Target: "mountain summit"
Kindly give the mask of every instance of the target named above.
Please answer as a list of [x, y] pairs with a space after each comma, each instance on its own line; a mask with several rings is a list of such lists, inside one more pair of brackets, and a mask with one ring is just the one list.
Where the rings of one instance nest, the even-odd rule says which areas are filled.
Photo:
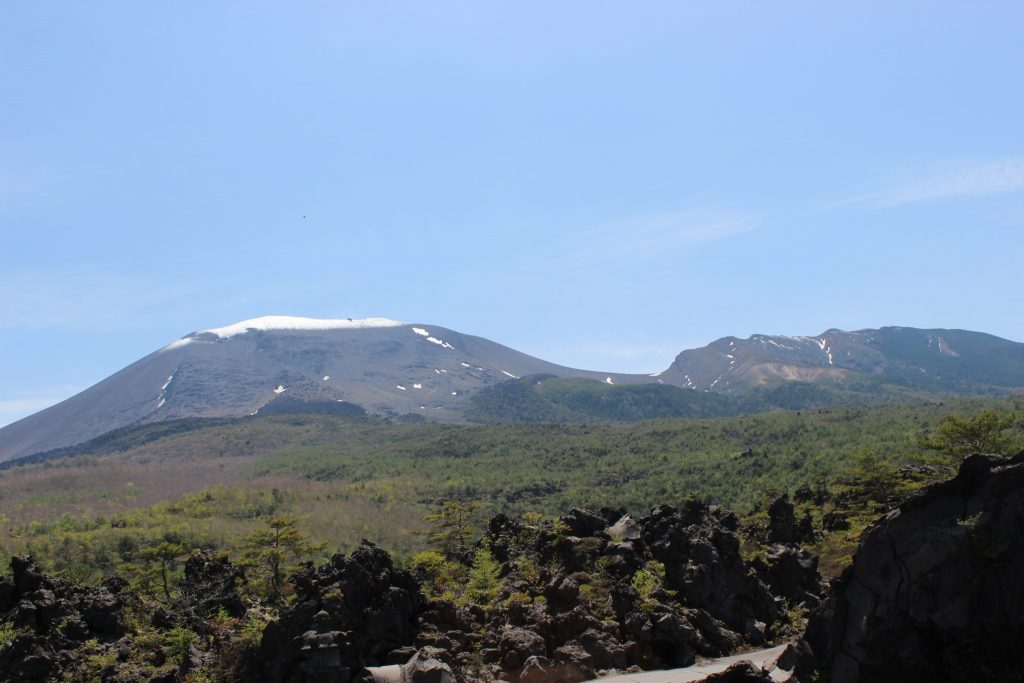
[[663, 376], [664, 380], [680, 386], [730, 393], [742, 392], [762, 385], [791, 381], [848, 383], [869, 380], [885, 382], [920, 391], [961, 394], [984, 394], [996, 390], [1017, 390], [1024, 386], [1024, 345], [983, 333], [960, 330], [884, 327], [853, 332], [831, 329], [815, 337], [754, 335], [747, 339], [724, 337], [700, 349], [682, 351]]
[[643, 377], [577, 370], [546, 362], [490, 341], [429, 324], [412, 324], [381, 318], [331, 320], [268, 315], [222, 327], [195, 332], [174, 341], [68, 400], [0, 429], [0, 461], [73, 444], [124, 426], [189, 417], [235, 417], [253, 414], [275, 400], [291, 403], [343, 403], [381, 414], [423, 414], [440, 421], [461, 421], [462, 409], [471, 394], [493, 384], [526, 375], [543, 374], [625, 382], [644, 382]]
[[[590, 403], [602, 403], [600, 411], [585, 407], [559, 413], [572, 419], [617, 416], [608, 405], [630, 404], [630, 417], [721, 414], [840, 401], [863, 401], [1014, 392], [1024, 387], [1024, 345], [977, 332], [892, 327], [854, 332], [831, 330], [815, 337], [753, 336], [745, 340], [727, 336], [700, 349], [682, 351], [665, 371], [650, 375], [601, 372], [564, 367], [538, 359], [486, 339], [423, 323], [406, 323], [383, 318], [333, 319], [267, 316], [185, 335], [68, 400], [0, 429], [0, 461], [79, 443], [120, 427], [191, 417], [241, 417], [263, 411], [291, 412], [318, 411], [420, 416], [442, 422], [465, 422], [468, 414], [479, 420], [483, 406], [501, 404], [514, 394], [517, 401], [562, 400], [568, 390], [577, 400], [583, 387]], [[794, 406], [779, 398], [750, 400], [752, 394], [783, 391], [795, 384], [813, 388]], [[504, 419], [501, 413], [483, 413], [483, 419]], [[575, 385], [551, 384], [549, 380], [573, 380]], [[550, 412], [534, 410], [541, 420]]]

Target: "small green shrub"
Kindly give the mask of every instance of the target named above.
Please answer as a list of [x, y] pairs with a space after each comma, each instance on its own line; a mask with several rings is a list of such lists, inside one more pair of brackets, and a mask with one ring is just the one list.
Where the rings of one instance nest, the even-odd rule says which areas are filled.
[[647, 600], [651, 599], [652, 593], [660, 586], [660, 580], [654, 573], [645, 568], [636, 571], [631, 580], [631, 585], [643, 600]]
[[166, 643], [176, 658], [180, 661], [184, 660], [187, 656], [190, 648], [198, 639], [198, 635], [190, 629], [184, 626], [179, 625], [171, 629], [166, 636]]

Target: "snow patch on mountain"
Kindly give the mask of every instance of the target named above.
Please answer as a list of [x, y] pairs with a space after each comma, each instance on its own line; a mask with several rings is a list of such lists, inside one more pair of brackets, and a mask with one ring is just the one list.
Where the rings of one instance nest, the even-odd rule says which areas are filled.
[[170, 385], [174, 378], [174, 374], [172, 373], [160, 388], [160, 392], [158, 396], [158, 404], [157, 409], [161, 408], [165, 405], [166, 401], [166, 393], [167, 389]]
[[193, 342], [195, 340], [190, 337], [185, 337], [171, 342], [162, 348], [163, 351], [166, 351], [185, 346]]
[[455, 349], [452, 345], [444, 341], [439, 339], [432, 336], [428, 336], [427, 341], [441, 346], [450, 349]]
[[821, 350], [827, 355], [828, 363], [830, 366], [834, 365], [832, 352], [827, 340], [823, 338], [820, 340], [816, 340]]
[[221, 338], [228, 338], [254, 330], [262, 331], [283, 330], [319, 330], [381, 328], [403, 326], [404, 322], [379, 317], [360, 319], [323, 319], [289, 316], [264, 316], [239, 322], [231, 325], [203, 330], [196, 334], [213, 334]]

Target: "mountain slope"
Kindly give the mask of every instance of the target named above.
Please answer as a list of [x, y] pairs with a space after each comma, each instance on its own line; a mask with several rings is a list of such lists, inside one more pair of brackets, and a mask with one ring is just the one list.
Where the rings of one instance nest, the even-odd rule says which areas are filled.
[[468, 395], [483, 388], [523, 375], [541, 373], [633, 383], [646, 381], [644, 376], [601, 373], [567, 368], [537, 359], [488, 340], [429, 325], [408, 324], [382, 319], [354, 320], [323, 320], [269, 316], [190, 334], [160, 349], [68, 400], [0, 429], [0, 461], [77, 443], [123, 426], [190, 417], [242, 416], [252, 414], [278, 397], [307, 402], [344, 401], [381, 414], [421, 413], [442, 421], [459, 421]]
[[875, 379], [911, 390], [959, 394], [981, 394], [1019, 391], [1024, 385], [1024, 345], [983, 333], [960, 330], [884, 327], [880, 329], [849, 332], [833, 329], [815, 337], [795, 337], [755, 335], [747, 339], [724, 337], [700, 349], [682, 351], [661, 378], [664, 382], [686, 387], [729, 393], [739, 393], [763, 385], [790, 381], [852, 383]]
[[830, 330], [816, 337], [754, 336], [747, 339], [724, 337], [703, 348], [683, 351], [665, 371], [651, 375], [608, 373], [561, 367], [482, 338], [427, 324], [408, 324], [380, 318], [327, 320], [276, 316], [260, 318], [186, 335], [60, 404], [0, 429], [0, 461], [79, 443], [121, 427], [194, 417], [239, 417], [265, 409], [280, 412], [336, 412], [345, 414], [418, 415], [440, 422], [491, 421], [574, 422], [600, 420], [631, 420], [670, 416], [707, 417], [769, 410], [969, 395], [997, 395], [1024, 392], [1024, 345], [977, 332], [890, 327], [852, 332]]

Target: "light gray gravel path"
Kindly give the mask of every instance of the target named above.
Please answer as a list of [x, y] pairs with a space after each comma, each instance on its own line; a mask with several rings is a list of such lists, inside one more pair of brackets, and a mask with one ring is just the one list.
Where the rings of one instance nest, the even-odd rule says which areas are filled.
[[651, 671], [632, 674], [624, 674], [595, 679], [601, 683], [694, 683], [704, 680], [708, 675], [726, 670], [731, 665], [738, 662], [749, 661], [762, 668], [774, 663], [781, 655], [787, 646], [783, 644], [772, 648], [725, 657], [683, 668], [669, 670]]

